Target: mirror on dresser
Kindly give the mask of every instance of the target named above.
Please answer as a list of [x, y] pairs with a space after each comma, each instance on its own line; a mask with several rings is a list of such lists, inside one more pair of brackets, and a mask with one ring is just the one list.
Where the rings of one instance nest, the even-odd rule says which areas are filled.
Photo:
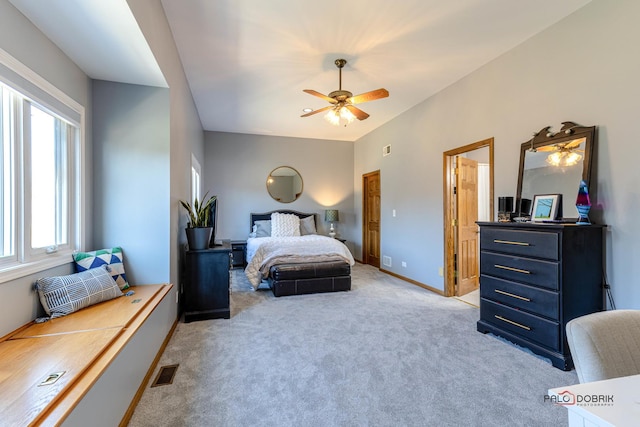
[[[580, 180], [584, 180], [589, 187], [593, 200], [593, 190], [590, 185], [593, 152], [595, 141], [595, 126], [588, 127], [580, 126], [572, 122], [563, 122], [560, 131], [553, 133], [550, 126], [544, 128], [535, 134], [531, 140], [522, 143], [521, 148], [517, 189], [516, 194], [516, 211], [519, 216], [525, 216], [529, 214], [530, 203], [535, 195], [552, 194], [562, 194], [562, 204], [559, 211], [559, 217], [570, 218], [577, 217], [575, 203]], [[523, 212], [518, 212], [521, 205]]]
[[298, 199], [302, 193], [303, 189], [303, 181], [299, 172], [294, 168], [287, 166], [280, 166], [271, 171], [267, 178], [266, 185], [268, 192], [273, 199], [282, 203], [289, 203]]

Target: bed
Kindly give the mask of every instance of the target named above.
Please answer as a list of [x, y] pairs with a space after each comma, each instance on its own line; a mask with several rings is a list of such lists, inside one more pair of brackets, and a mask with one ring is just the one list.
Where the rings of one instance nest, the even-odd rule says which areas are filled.
[[288, 210], [279, 210], [265, 213], [252, 213], [250, 218], [251, 232], [247, 242], [247, 266], [244, 272], [255, 290], [266, 281], [276, 297], [282, 296], [324, 292], [346, 291], [351, 289], [351, 267], [355, 262], [348, 248], [340, 241], [318, 234], [316, 230], [316, 215], [312, 213], [304, 213]]

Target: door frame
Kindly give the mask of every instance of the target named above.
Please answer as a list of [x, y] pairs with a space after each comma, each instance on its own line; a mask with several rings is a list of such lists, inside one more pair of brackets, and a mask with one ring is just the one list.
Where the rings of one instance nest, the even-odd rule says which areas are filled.
[[[367, 216], [367, 195], [366, 182], [367, 178], [374, 175], [378, 175], [378, 182], [381, 183], [380, 179], [380, 171], [379, 169], [362, 175], [362, 251], [361, 249], [362, 257], [362, 264], [369, 264], [369, 257], [366, 248], [368, 248], [369, 240], [366, 221], [368, 217]], [[378, 247], [380, 247], [381, 220], [379, 224], [378, 239]], [[379, 264], [378, 268], [381, 268]]]
[[455, 219], [454, 208], [455, 197], [453, 193], [455, 185], [455, 180], [452, 176], [454, 168], [454, 160], [455, 156], [482, 148], [489, 147], [489, 172], [490, 214], [492, 219], [494, 215], [494, 138], [492, 137], [474, 143], [443, 152], [443, 193], [444, 229], [444, 295], [448, 297], [455, 296], [455, 277], [456, 273], [455, 268], [455, 227], [452, 221]]

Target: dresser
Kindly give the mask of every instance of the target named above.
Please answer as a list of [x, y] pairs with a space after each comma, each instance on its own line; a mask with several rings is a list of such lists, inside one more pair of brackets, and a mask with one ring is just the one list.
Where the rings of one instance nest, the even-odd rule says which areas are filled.
[[551, 360], [553, 366], [565, 370], [571, 370], [573, 365], [565, 334], [566, 323], [574, 318], [604, 309], [603, 268], [603, 225], [578, 226], [573, 224], [550, 224], [478, 222], [480, 230], [480, 319], [477, 323], [478, 332], [495, 334]]
[[230, 318], [230, 309], [229, 286], [232, 247], [230, 241], [223, 241], [221, 245], [204, 250], [186, 251], [186, 267], [185, 281], [183, 289], [183, 309], [185, 322], [216, 318]]

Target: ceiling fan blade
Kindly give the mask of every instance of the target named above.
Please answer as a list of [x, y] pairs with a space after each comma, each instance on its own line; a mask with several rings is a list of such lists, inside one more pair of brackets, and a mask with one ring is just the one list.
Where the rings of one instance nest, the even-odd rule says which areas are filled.
[[384, 98], [389, 96], [389, 92], [386, 89], [382, 88], [368, 92], [348, 98], [346, 101], [352, 104], [364, 103], [365, 102], [372, 101], [377, 99]]
[[583, 141], [584, 143], [584, 138], [580, 138], [570, 142], [565, 145], [565, 148], [571, 148], [578, 147]]
[[548, 146], [538, 147], [536, 150], [540, 152], [559, 151], [559, 149], [557, 146], [553, 145], [554, 146]]
[[334, 99], [320, 93], [314, 90], [306, 89], [305, 88], [304, 92], [318, 97], [323, 99], [333, 104], [336, 104], [338, 101]]
[[332, 104], [331, 106], [327, 106], [317, 110], [312, 111], [308, 113], [301, 115], [301, 117], [306, 117], [322, 112], [326, 111], [330, 109], [335, 108]]
[[369, 117], [369, 116], [370, 115], [363, 111], [352, 105], [346, 103], [345, 107], [359, 120], [364, 120]]

